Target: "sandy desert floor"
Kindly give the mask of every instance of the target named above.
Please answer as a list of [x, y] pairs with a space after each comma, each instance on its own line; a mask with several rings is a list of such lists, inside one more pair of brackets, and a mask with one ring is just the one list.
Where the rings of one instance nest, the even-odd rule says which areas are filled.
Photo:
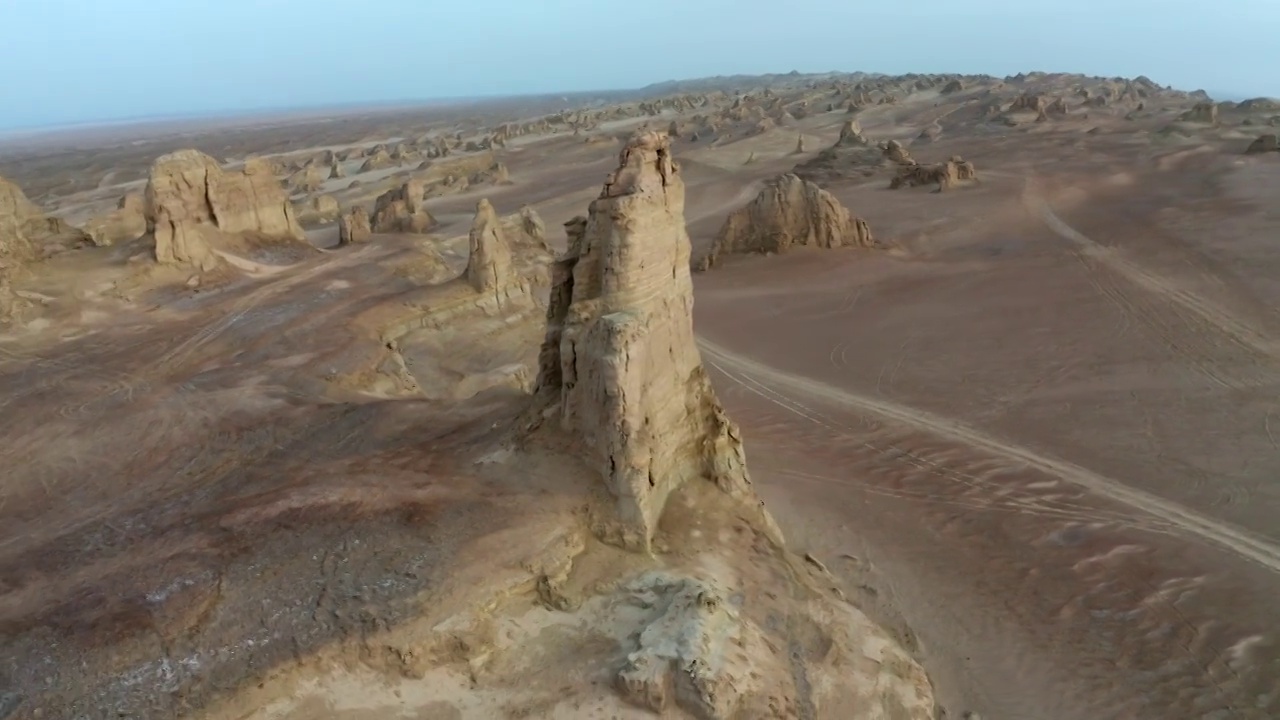
[[[918, 653], [952, 719], [969, 711], [987, 719], [1272, 718], [1280, 716], [1280, 439], [1280, 154], [1243, 155], [1250, 130], [1231, 123], [1183, 134], [1162, 133], [1190, 101], [1128, 119], [1112, 113], [1001, 127], [964, 115], [974, 97], [926, 91], [858, 113], [869, 138], [910, 140], [937, 117], [948, 128], [936, 141], [909, 143], [916, 158], [938, 161], [959, 153], [979, 168], [979, 183], [950, 192], [889, 188], [886, 175], [823, 184], [872, 229], [888, 250], [795, 250], [784, 255], [735, 257], [696, 277], [695, 328], [720, 397], [743, 430], [754, 479], [793, 547], [823, 561], [855, 602]], [[529, 468], [521, 483], [473, 463], [493, 451], [485, 434], [511, 416], [521, 393], [487, 377], [535, 357], [542, 327], [486, 328], [480, 337], [410, 329], [390, 351], [361, 324], [422, 285], [410, 268], [422, 243], [434, 243], [456, 272], [466, 263], [465, 235], [476, 200], [486, 196], [503, 214], [533, 204], [562, 249], [561, 223], [583, 212], [619, 151], [613, 136], [643, 122], [636, 117], [597, 127], [598, 143], [565, 133], [517, 141], [497, 152], [513, 181], [427, 200], [442, 225], [429, 236], [379, 235], [368, 246], [334, 248], [334, 227], [311, 230], [318, 252], [294, 264], [271, 265], [193, 293], [176, 277], [141, 273], [146, 241], [55, 256], [22, 289], [45, 304], [42, 318], [0, 336], [0, 624], [7, 638], [0, 673], [12, 687], [75, 685], [76, 659], [109, 642], [158, 650], [155, 665], [113, 668], [135, 690], [75, 688], [125, 698], [183, 685], [183, 701], [157, 701], [157, 713], [194, 714], [284, 658], [297, 658], [356, 631], [408, 622], [405, 599], [465, 565], [454, 553], [493, 527], [533, 527], [574, 512], [553, 468]], [[675, 143], [688, 188], [687, 221], [695, 249], [707, 247], [727, 214], [752, 199], [763, 183], [834, 143], [846, 115], [837, 109], [744, 139]], [[0, 169], [48, 208], [77, 219], [143, 182], [157, 145], [6, 152]], [[217, 157], [366, 145], [465, 122], [454, 109], [278, 127], [194, 129], [174, 145], [215, 143]], [[195, 622], [228, 623], [272, 602], [280, 607], [252, 650], [193, 685], [197, 653], [176, 630]], [[415, 709], [339, 709], [316, 684], [299, 681], [300, 710], [242, 717], [482, 717], [446, 709], [433, 694]], [[0, 717], [25, 717], [19, 691], [0, 686]], [[546, 112], [524, 106], [475, 109], [474, 115]], [[340, 200], [362, 202], [377, 184], [373, 177]], [[411, 689], [377, 701], [412, 705]], [[433, 392], [481, 377], [466, 393]]]

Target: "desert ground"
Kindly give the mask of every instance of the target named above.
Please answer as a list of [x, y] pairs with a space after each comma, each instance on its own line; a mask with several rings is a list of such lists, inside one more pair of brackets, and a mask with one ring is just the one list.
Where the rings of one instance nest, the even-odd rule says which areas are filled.
[[[1033, 73], [1009, 77], [835, 75], [710, 78], [621, 93], [115, 128], [0, 140], [0, 173], [53, 220], [35, 222], [38, 248], [0, 253], [4, 323], [0, 335], [0, 718], [206, 718], [210, 720], [550, 717], [918, 717], [905, 709], [822, 705], [823, 693], [868, 671], [835, 658], [834, 607], [849, 608], [852, 644], [883, 636], [926, 671], [937, 717], [1054, 720], [1280, 717], [1280, 158], [1280, 100], [1221, 103], [1146, 80]], [[725, 413], [736, 425], [766, 521], [697, 484], [675, 489], [638, 552], [594, 520], [612, 504], [572, 437], [518, 443], [546, 380], [560, 258], [575, 254], [573, 218], [616, 222], [611, 238], [649, 226], [602, 204], [644, 129], [665, 136], [683, 182], [697, 351]], [[734, 578], [726, 595], [779, 654], [805, 658], [763, 706], [749, 693], [731, 711], [614, 693], [611, 673], [655, 628], [617, 598], [657, 593], [633, 578], [659, 572]], [[265, 171], [302, 234], [289, 243], [227, 227], [193, 252], [181, 216], [160, 214], [160, 157], [190, 147], [238, 178]], [[501, 225], [515, 280], [484, 285], [484, 234]], [[881, 660], [880, 696], [910, 697], [911, 673]], [[666, 291], [647, 281], [618, 291], [640, 307]], [[635, 431], [658, 448], [667, 427]], [[789, 555], [772, 546], [775, 520]]]

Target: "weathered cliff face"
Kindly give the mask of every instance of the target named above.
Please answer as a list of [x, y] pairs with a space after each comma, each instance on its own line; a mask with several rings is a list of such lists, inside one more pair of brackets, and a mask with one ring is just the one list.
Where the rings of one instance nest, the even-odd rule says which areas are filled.
[[627, 548], [648, 549], [668, 496], [685, 482], [712, 482], [728, 493], [745, 498], [752, 495], [739, 433], [721, 408], [702, 365], [692, 328], [692, 285], [689, 266], [690, 246], [683, 217], [684, 187], [665, 135], [650, 132], [637, 135], [623, 149], [618, 167], [607, 180], [599, 198], [592, 202], [585, 224], [574, 223], [570, 252], [557, 263], [537, 393], [547, 416], [579, 440], [616, 500], [617, 521], [602, 531], [608, 539]]
[[257, 159], [247, 160], [242, 171], [224, 171], [214, 159], [196, 150], [183, 150], [160, 157], [152, 166], [146, 192], [147, 219], [154, 232], [156, 259], [163, 264], [185, 264], [208, 270], [220, 264], [215, 249], [219, 235], [251, 235], [259, 239], [305, 243], [305, 235], [298, 222], [292, 205], [267, 161]]
[[722, 255], [746, 253], [782, 253], [794, 246], [808, 246], [826, 248], [874, 246], [874, 241], [867, 223], [851, 214], [835, 197], [815, 184], [788, 173], [771, 181], [750, 204], [730, 214], [721, 228], [711, 249], [698, 263], [698, 270], [710, 269]]

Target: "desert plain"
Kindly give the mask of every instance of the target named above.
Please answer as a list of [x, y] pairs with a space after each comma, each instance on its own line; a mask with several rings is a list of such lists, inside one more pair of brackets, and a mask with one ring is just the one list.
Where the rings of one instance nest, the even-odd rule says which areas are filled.
[[1280, 100], [1223, 102], [1149, 81], [1035, 72], [1014, 76], [798, 74], [688, 80], [626, 92], [138, 125], [0, 139], [0, 498], [0, 718], [205, 718], [219, 720], [721, 717], [1087, 719], [1280, 717], [1280, 175]]

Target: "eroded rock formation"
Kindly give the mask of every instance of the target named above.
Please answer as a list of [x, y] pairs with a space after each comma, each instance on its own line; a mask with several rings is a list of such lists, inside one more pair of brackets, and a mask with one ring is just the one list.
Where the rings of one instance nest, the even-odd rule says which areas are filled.
[[385, 149], [380, 147], [370, 153], [360, 167], [360, 172], [367, 172], [394, 167], [396, 163]]
[[259, 159], [247, 160], [242, 171], [224, 171], [214, 159], [196, 150], [183, 150], [160, 157], [152, 166], [146, 192], [147, 219], [154, 232], [156, 259], [163, 264], [187, 264], [207, 271], [219, 263], [214, 247], [220, 238], [249, 234], [260, 240], [305, 243], [305, 236], [297, 220], [292, 206], [267, 162]]
[[0, 176], [0, 261], [7, 258], [14, 263], [38, 259], [58, 251], [91, 243], [91, 238], [87, 234], [56, 217], [50, 216], [29, 200], [18, 185]]
[[368, 213], [363, 206], [358, 205], [351, 208], [339, 217], [339, 245], [366, 243], [371, 239], [372, 233], [370, 218]]
[[520, 215], [522, 231], [533, 241], [545, 249], [548, 247], [545, 232], [545, 224], [535, 209], [532, 206], [526, 205], [520, 209]]
[[315, 192], [322, 188], [329, 174], [317, 165], [309, 165], [294, 173], [288, 178], [288, 183], [295, 191], [304, 192]]
[[730, 214], [721, 228], [710, 250], [698, 263], [698, 270], [708, 270], [722, 255], [749, 253], [782, 253], [795, 246], [808, 246], [826, 248], [874, 246], [872, 235], [866, 222], [854, 216], [832, 195], [815, 184], [788, 173], [771, 181], [750, 204]]
[[802, 179], [814, 182], [825, 182], [857, 175], [869, 176], [875, 173], [887, 164], [884, 149], [864, 136], [858, 121], [849, 118], [843, 125], [836, 142], [811, 159], [796, 165], [791, 171]]
[[136, 239], [147, 233], [146, 201], [142, 193], [133, 192], [122, 196], [117, 205], [116, 209], [103, 216], [95, 218], [85, 225], [85, 229], [96, 246], [108, 246]]
[[483, 197], [478, 203], [469, 237], [470, 241], [469, 256], [465, 276], [472, 288], [481, 293], [492, 292], [506, 284], [512, 271], [512, 259], [510, 249], [501, 229], [501, 224], [491, 203]]
[[708, 481], [730, 494], [747, 499], [752, 493], [739, 434], [718, 403], [702, 364], [693, 334], [690, 247], [683, 216], [684, 187], [665, 135], [650, 132], [637, 135], [623, 148], [618, 168], [609, 176], [599, 197], [590, 206], [588, 221], [557, 268], [537, 389], [547, 417], [577, 438], [617, 502], [617, 517], [604, 532], [612, 541], [629, 548], [648, 549], [669, 494], [688, 481]]
[[423, 206], [425, 195], [425, 184], [419, 180], [410, 180], [400, 186], [380, 195], [376, 200], [371, 226], [374, 232], [383, 233], [425, 233], [437, 224], [435, 219]]
[[[592, 517], [591, 530], [608, 542], [652, 553], [660, 518], [663, 543], [681, 551], [649, 558], [659, 567], [622, 580], [607, 597], [579, 605], [549, 573], [538, 584], [543, 603], [578, 615], [595, 633], [608, 626], [625, 638], [613, 685], [626, 702], [666, 716], [677, 710], [708, 720], [767, 717], [848, 717], [852, 707], [859, 716], [928, 720], [935, 712], [926, 677], [905, 652], [855, 609], [813, 587], [786, 553], [781, 536], [750, 485], [741, 438], [712, 391], [693, 332], [688, 238], [683, 225], [683, 185], [665, 135], [645, 131], [632, 138], [588, 215], [566, 222], [570, 250], [556, 262], [531, 426], [558, 428], [568, 451], [585, 459], [611, 493], [615, 504], [609, 517]], [[785, 638], [790, 632], [768, 618], [801, 617], [825, 640], [821, 655], [795, 656]], [[596, 613], [599, 608], [622, 608], [622, 615]]]
[[1218, 121], [1218, 105], [1212, 102], [1198, 102], [1191, 109], [1183, 113], [1178, 119], [1184, 122], [1188, 122], [1208, 124], [1216, 124]]
[[916, 163], [902, 164], [891, 181], [890, 189], [936, 184], [939, 191], [944, 191], [976, 180], [976, 170], [972, 164], [958, 155], [941, 164], [927, 165]]
[[1260, 136], [1250, 144], [1246, 150], [1246, 154], [1259, 154], [1267, 152], [1280, 152], [1280, 140], [1277, 135], [1269, 133]]

